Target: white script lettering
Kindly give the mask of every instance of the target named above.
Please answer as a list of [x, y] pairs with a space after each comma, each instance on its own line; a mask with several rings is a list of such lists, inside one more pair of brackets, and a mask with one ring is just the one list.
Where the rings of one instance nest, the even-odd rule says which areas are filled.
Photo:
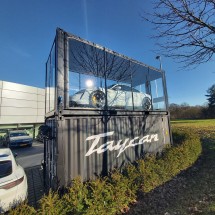
[[98, 155], [99, 154], [103, 153], [108, 150], [111, 151], [116, 150], [114, 151], [119, 150], [117, 157], [119, 157], [121, 153], [125, 151], [127, 148], [132, 147], [146, 143], [156, 142], [160, 139], [158, 139], [158, 134], [155, 134], [147, 135], [141, 138], [137, 137], [134, 138], [129, 141], [129, 138], [126, 138], [123, 143], [123, 140], [119, 140], [116, 145], [114, 145], [114, 141], [109, 141], [101, 145], [97, 148], [96, 147], [98, 144], [101, 138], [107, 137], [113, 135], [114, 131], [110, 132], [109, 132], [91, 136], [86, 139], [86, 142], [92, 140], [93, 140], [93, 142], [90, 148], [86, 154], [84, 155], [87, 156], [88, 156], [94, 153], [95, 151]]

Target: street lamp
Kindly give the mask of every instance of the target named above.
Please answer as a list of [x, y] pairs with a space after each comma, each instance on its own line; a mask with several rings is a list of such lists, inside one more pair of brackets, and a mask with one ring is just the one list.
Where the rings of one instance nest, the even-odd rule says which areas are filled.
[[160, 64], [160, 69], [162, 72], [162, 67], [161, 56], [156, 56], [156, 59], [159, 60]]

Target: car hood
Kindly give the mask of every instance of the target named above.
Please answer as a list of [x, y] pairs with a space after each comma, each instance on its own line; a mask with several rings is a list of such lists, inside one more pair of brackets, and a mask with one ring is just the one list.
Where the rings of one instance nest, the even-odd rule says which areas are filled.
[[10, 141], [23, 140], [30, 140], [34, 139], [28, 136], [18, 136], [16, 137], [10, 137]]

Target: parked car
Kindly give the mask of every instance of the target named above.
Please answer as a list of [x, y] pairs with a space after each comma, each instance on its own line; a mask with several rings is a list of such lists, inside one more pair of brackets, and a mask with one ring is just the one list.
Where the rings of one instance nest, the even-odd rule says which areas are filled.
[[7, 147], [20, 146], [27, 146], [31, 147], [33, 142], [33, 138], [29, 136], [29, 134], [24, 130], [12, 130], [7, 132], [9, 133], [6, 136], [6, 145]]
[[[117, 107], [121, 108], [132, 107], [134, 102], [134, 106], [140, 109], [147, 110], [151, 109], [151, 96], [145, 93], [143, 93], [134, 88], [132, 88], [129, 86], [121, 84], [116, 84], [109, 86], [107, 89], [107, 94], [108, 106], [111, 107]], [[105, 89], [103, 88], [87, 88], [89, 89], [84, 89], [79, 91], [70, 97], [70, 106], [87, 106], [99, 108], [103, 108], [105, 104]], [[132, 100], [132, 91], [133, 93], [133, 103]]]
[[27, 178], [23, 168], [19, 165], [17, 164], [13, 154], [11, 150], [8, 148], [3, 148], [1, 149], [0, 150], [0, 213], [3, 213], [7, 211], [12, 207], [13, 207], [22, 202], [27, 198], [27, 193], [28, 187], [27, 182]]

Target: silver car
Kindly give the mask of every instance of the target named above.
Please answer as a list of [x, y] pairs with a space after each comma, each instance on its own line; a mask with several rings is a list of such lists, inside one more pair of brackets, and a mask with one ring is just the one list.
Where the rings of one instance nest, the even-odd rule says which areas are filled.
[[33, 138], [29, 136], [29, 134], [24, 130], [11, 130], [13, 131], [8, 131], [8, 133], [6, 137], [6, 145], [7, 147], [22, 146], [27, 146], [31, 147], [33, 142]]
[[[115, 84], [110, 86], [107, 88], [107, 97], [108, 105], [109, 107], [122, 108], [126, 109], [133, 106], [137, 107], [142, 110], [149, 110], [151, 107], [151, 96], [145, 93], [143, 93], [134, 88], [131, 88], [130, 86], [119, 84]], [[105, 89], [103, 88], [87, 88], [89, 89], [84, 89], [79, 91], [70, 97], [70, 106], [77, 106], [90, 107], [103, 108], [105, 105]], [[132, 91], [133, 93], [133, 100], [132, 97]]]

